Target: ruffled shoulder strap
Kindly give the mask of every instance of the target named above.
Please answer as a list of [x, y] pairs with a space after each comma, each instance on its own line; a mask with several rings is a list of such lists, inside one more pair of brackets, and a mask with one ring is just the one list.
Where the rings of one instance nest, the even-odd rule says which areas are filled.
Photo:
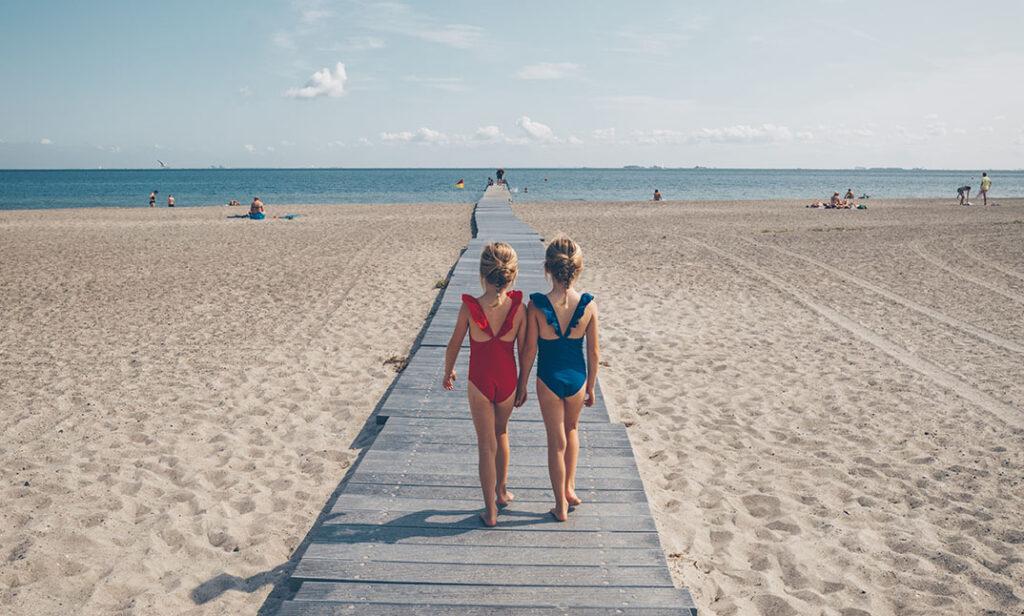
[[583, 293], [579, 301], [564, 335], [568, 335], [578, 324], [585, 312], [587, 305], [595, 298], [590, 293]]
[[547, 322], [561, 337], [561, 333], [557, 315], [547, 296], [541, 293], [532, 293], [530, 296], [531, 301], [545, 316]]
[[523, 295], [521, 291], [518, 290], [508, 291], [508, 296], [511, 302], [511, 305], [504, 322], [496, 337], [502, 337], [510, 330], [514, 321], [515, 315], [522, 302]]
[[468, 308], [472, 321], [480, 328], [490, 335], [489, 323], [482, 307], [474, 296], [467, 294], [462, 294], [462, 303]]

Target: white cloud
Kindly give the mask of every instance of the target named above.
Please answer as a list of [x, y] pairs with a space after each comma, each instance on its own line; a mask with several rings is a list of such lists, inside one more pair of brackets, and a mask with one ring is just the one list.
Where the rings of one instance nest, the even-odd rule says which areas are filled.
[[419, 13], [411, 6], [402, 2], [384, 1], [366, 5], [361, 9], [362, 23], [364, 27], [378, 31], [393, 33], [447, 46], [458, 49], [470, 49], [478, 46], [483, 38], [484, 29], [480, 27], [461, 23], [445, 23], [427, 15]]
[[500, 141], [504, 136], [498, 126], [490, 125], [486, 126], [480, 127], [474, 132], [473, 139], [480, 141]]
[[763, 124], [759, 126], [739, 125], [716, 128], [703, 128], [693, 133], [692, 139], [696, 141], [704, 141], [716, 143], [775, 143], [792, 141], [793, 137], [792, 131], [788, 127], [771, 124]]
[[281, 140], [279, 145], [286, 147], [292, 147], [296, 145], [295, 142], [293, 142], [289, 140]]
[[563, 62], [553, 63], [545, 62], [522, 67], [516, 74], [519, 79], [528, 80], [553, 80], [566, 78], [576, 75], [580, 67], [576, 63]]
[[924, 120], [938, 120], [939, 116], [937, 113], [930, 113], [923, 116]]
[[927, 135], [933, 137], [945, 137], [948, 131], [946, 122], [934, 122], [927, 125], [925, 129]]
[[341, 148], [346, 147], [345, 142], [340, 140], [335, 140], [326, 143], [328, 148]]
[[333, 71], [328, 66], [315, 72], [305, 86], [300, 88], [292, 88], [286, 91], [285, 96], [292, 98], [301, 98], [306, 99], [324, 96], [329, 97], [339, 97], [345, 94], [345, 85], [348, 79], [344, 63], [338, 62]]
[[238, 94], [243, 97], [250, 97], [252, 94], [252, 89], [248, 86], [244, 86], [238, 89]]
[[537, 142], [552, 142], [557, 141], [552, 129], [547, 125], [531, 120], [528, 116], [523, 116], [516, 120], [516, 126], [520, 128], [526, 135], [530, 139]]
[[584, 143], [582, 139], [574, 135], [572, 135], [567, 138], [567, 142], [571, 145], [581, 145]]
[[276, 150], [277, 149], [273, 146], [266, 146], [266, 151], [271, 152], [275, 152]]
[[364, 137], [360, 137], [357, 142], [359, 145], [368, 147], [373, 145], [373, 144], [368, 138]]
[[813, 141], [815, 137], [814, 133], [810, 131], [797, 131], [796, 134], [796, 138], [801, 141]]
[[51, 145], [53, 142], [48, 138], [43, 138], [38, 142], [42, 145]]
[[250, 153], [255, 153], [256, 149], [254, 145], [252, 144], [247, 144], [243, 145], [244, 149]]
[[122, 150], [118, 145], [97, 145], [94, 147], [98, 150], [113, 153], [118, 153]]
[[448, 139], [447, 135], [438, 131], [426, 127], [422, 127], [414, 131], [386, 132], [379, 133], [381, 140], [387, 142], [396, 142], [419, 143], [431, 144], [446, 143]]
[[353, 51], [361, 51], [376, 50], [385, 48], [386, 44], [384, 40], [376, 37], [368, 36], [361, 36], [359, 37], [353, 37], [347, 40], [343, 45], [345, 49]]
[[594, 129], [592, 132], [592, 137], [595, 141], [603, 143], [610, 143], [616, 141], [616, 128], [611, 128]]

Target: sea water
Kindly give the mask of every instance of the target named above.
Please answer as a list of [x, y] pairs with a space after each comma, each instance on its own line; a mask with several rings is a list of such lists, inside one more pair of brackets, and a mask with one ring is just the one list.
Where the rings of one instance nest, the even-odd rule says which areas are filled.
[[[147, 207], [150, 191], [158, 191], [157, 205], [165, 207], [168, 194], [175, 196], [176, 206], [218, 205], [234, 199], [246, 205], [257, 195], [267, 204], [405, 203], [474, 202], [495, 170], [491, 169], [157, 169], [151, 170], [0, 170], [0, 209], [87, 207], [103, 206]], [[523, 169], [508, 168], [506, 175], [518, 201], [619, 201], [648, 200], [657, 188], [667, 200], [731, 200], [782, 199], [827, 200], [836, 190], [844, 195], [847, 189], [874, 197], [927, 197], [954, 198], [957, 187], [967, 184], [977, 190], [981, 170], [915, 170], [889, 169], [805, 170], [733, 169], [591, 168]], [[991, 197], [1024, 197], [1024, 170], [990, 172], [993, 182]], [[454, 187], [459, 179], [465, 180], [465, 190]]]

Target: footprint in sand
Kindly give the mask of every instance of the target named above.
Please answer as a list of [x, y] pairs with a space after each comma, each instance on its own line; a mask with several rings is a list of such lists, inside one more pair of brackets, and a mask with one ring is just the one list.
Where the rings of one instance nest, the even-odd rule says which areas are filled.
[[741, 500], [750, 515], [756, 518], [778, 517], [781, 513], [781, 502], [777, 497], [757, 494], [743, 496]]

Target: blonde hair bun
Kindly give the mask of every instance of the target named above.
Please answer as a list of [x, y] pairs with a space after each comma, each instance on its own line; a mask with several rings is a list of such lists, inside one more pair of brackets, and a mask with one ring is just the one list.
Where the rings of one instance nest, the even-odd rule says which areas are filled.
[[480, 256], [480, 277], [496, 287], [499, 292], [508, 288], [516, 279], [518, 272], [518, 257], [516, 252], [509, 244], [502, 242], [492, 242], [485, 246]]
[[545, 271], [558, 283], [567, 288], [578, 278], [583, 269], [583, 262], [582, 251], [579, 245], [567, 236], [560, 234], [550, 241], [547, 247], [545, 255]]

